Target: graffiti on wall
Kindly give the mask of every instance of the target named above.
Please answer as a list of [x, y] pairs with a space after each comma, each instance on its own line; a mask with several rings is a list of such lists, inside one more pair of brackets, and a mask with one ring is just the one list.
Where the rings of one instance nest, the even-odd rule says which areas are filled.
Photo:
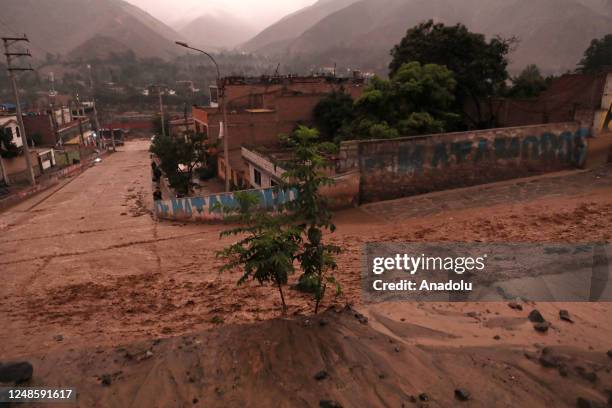
[[558, 134], [551, 132], [545, 132], [538, 136], [499, 136], [494, 138], [466, 139], [447, 142], [443, 141], [432, 143], [412, 141], [400, 144], [397, 150], [389, 154], [397, 157], [396, 161], [391, 160], [383, 154], [364, 155], [362, 165], [365, 170], [373, 170], [379, 168], [385, 168], [392, 165], [394, 172], [402, 173], [421, 174], [424, 168], [431, 169], [443, 169], [455, 165], [479, 164], [484, 162], [513, 161], [550, 162], [573, 164], [580, 166], [585, 162], [587, 150], [587, 138], [590, 134], [590, 129], [582, 128], [575, 132], [565, 131]]
[[[158, 218], [162, 219], [177, 220], [222, 220], [224, 217], [222, 207], [232, 207], [236, 208], [238, 204], [233, 193], [224, 193], [200, 197], [175, 198], [168, 200], [159, 200], [155, 202], [155, 212]], [[253, 190], [248, 190], [259, 197], [259, 208], [272, 211], [276, 210], [279, 206], [296, 198], [296, 190], [284, 190], [274, 187], [272, 188]]]

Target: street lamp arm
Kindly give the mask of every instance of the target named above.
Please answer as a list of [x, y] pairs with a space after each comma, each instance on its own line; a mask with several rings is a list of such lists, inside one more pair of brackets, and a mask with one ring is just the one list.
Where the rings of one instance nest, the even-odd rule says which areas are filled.
[[220, 75], [220, 71], [219, 66], [215, 59], [212, 55], [205, 51], [188, 45], [187, 43], [179, 41], [174, 42], [178, 45], [183, 47], [189, 49], [199, 52], [209, 57], [214, 64], [216, 68], [217, 74], [217, 79], [219, 83], [221, 77]]

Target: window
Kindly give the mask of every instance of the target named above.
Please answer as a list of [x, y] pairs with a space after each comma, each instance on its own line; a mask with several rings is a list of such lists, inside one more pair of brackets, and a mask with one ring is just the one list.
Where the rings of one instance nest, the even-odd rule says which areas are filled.
[[17, 138], [20, 138], [21, 137], [20, 133], [20, 129], [19, 127], [15, 127], [16, 133]]
[[261, 186], [261, 172], [256, 169], [254, 169], [254, 182], [257, 186]]

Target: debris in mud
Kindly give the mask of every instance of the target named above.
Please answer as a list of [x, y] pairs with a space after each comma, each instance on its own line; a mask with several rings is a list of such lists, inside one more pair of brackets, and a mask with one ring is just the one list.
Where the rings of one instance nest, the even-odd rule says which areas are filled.
[[529, 321], [533, 322], [534, 323], [543, 323], [546, 321], [545, 320], [541, 313], [536, 309], [535, 309], [531, 311], [528, 316]]
[[534, 324], [533, 326], [535, 330], [542, 333], [546, 333], [550, 327], [550, 322], [544, 321], [543, 322], [539, 322]]
[[500, 335], [496, 335], [492, 338], [495, 340], [500, 340], [501, 338], [501, 336]]
[[319, 405], [320, 408], [342, 408], [342, 405], [336, 401], [332, 400], [320, 400]]
[[315, 380], [320, 381], [324, 380], [325, 379], [329, 377], [328, 373], [324, 370], [321, 371], [317, 372], [314, 377]]
[[63, 335], [59, 334], [54, 336], [53, 335], [53, 340], [57, 342], [62, 342], [64, 338], [63, 339]]
[[584, 379], [592, 383], [593, 383], [597, 382], [598, 378], [597, 374], [593, 371], [589, 371], [584, 368], [584, 367], [580, 366], [576, 366], [575, 368], [577, 373]]
[[28, 362], [25, 361], [23, 362], [5, 363], [7, 364], [0, 363], [0, 383], [13, 383], [18, 384], [23, 383], [28, 381], [32, 378], [33, 372], [33, 366]]
[[561, 358], [553, 353], [553, 351], [547, 347], [542, 350], [542, 353], [539, 359], [540, 364], [544, 367], [549, 368], [554, 368], [562, 366], [561, 362]]
[[612, 349], [611, 349], [607, 351], [607, 356], [611, 358], [612, 358]]
[[471, 396], [470, 392], [464, 389], [460, 388], [454, 391], [454, 394], [457, 399], [461, 401], [465, 401], [469, 400]]
[[576, 403], [577, 408], [604, 408], [605, 405], [582, 397], [578, 397]]
[[522, 305], [516, 302], [511, 302], [507, 304], [510, 308], [515, 310], [522, 311], [523, 309]]
[[428, 399], [430, 399], [427, 393], [420, 393], [422, 394], [418, 394], [420, 395], [418, 396], [420, 400], [425, 402], [430, 400]]
[[566, 310], [563, 309], [559, 311], [559, 316], [561, 320], [566, 321], [570, 323], [574, 323], [574, 322], [571, 318], [569, 312]]
[[327, 325], [328, 324], [327, 320], [323, 319], [319, 320], [319, 325], [323, 327]]
[[104, 386], [110, 386], [112, 382], [112, 378], [111, 375], [107, 374], [103, 374], [101, 377], [101, 384]]
[[360, 323], [365, 325], [366, 324], [368, 323], [368, 318], [363, 315], [363, 314], [356, 312], [354, 315], [354, 316]]

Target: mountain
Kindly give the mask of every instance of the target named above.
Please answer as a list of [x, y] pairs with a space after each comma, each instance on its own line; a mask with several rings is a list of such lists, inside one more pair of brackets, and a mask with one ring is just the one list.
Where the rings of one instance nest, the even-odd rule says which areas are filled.
[[247, 23], [226, 12], [218, 12], [214, 14], [206, 14], [201, 16], [186, 24], [184, 24], [176, 30], [195, 47], [212, 49], [227, 48], [232, 48], [244, 42], [253, 37], [256, 33], [256, 29], [252, 27]]
[[249, 52], [257, 51], [261, 53], [271, 53], [282, 52], [284, 48], [306, 30], [310, 28], [325, 17], [354, 3], [359, 0], [320, 0], [314, 4], [288, 15], [264, 30], [240, 47]]
[[36, 57], [44, 58], [44, 53], [68, 55], [72, 58], [83, 58], [93, 55], [103, 54], [114, 50], [118, 51], [131, 50], [139, 57], [153, 57], [170, 58], [180, 53], [173, 41], [182, 37], [172, 29], [142, 10], [122, 0], [3, 0], [2, 15], [11, 18], [10, 24], [28, 35], [32, 43], [32, 51]]
[[612, 15], [604, 12], [612, 3], [608, 0], [360, 0], [325, 16], [294, 38], [288, 40], [277, 50], [264, 45], [255, 52], [281, 55], [286, 59], [307, 60], [319, 65], [337, 64], [385, 72], [390, 59], [389, 51], [403, 36], [408, 28], [430, 18], [447, 24], [464, 23], [472, 31], [484, 33], [488, 36], [518, 37], [520, 43], [510, 57], [512, 71], [517, 71], [528, 64], [535, 63], [546, 72], [561, 72], [574, 68], [592, 39], [612, 32]]

